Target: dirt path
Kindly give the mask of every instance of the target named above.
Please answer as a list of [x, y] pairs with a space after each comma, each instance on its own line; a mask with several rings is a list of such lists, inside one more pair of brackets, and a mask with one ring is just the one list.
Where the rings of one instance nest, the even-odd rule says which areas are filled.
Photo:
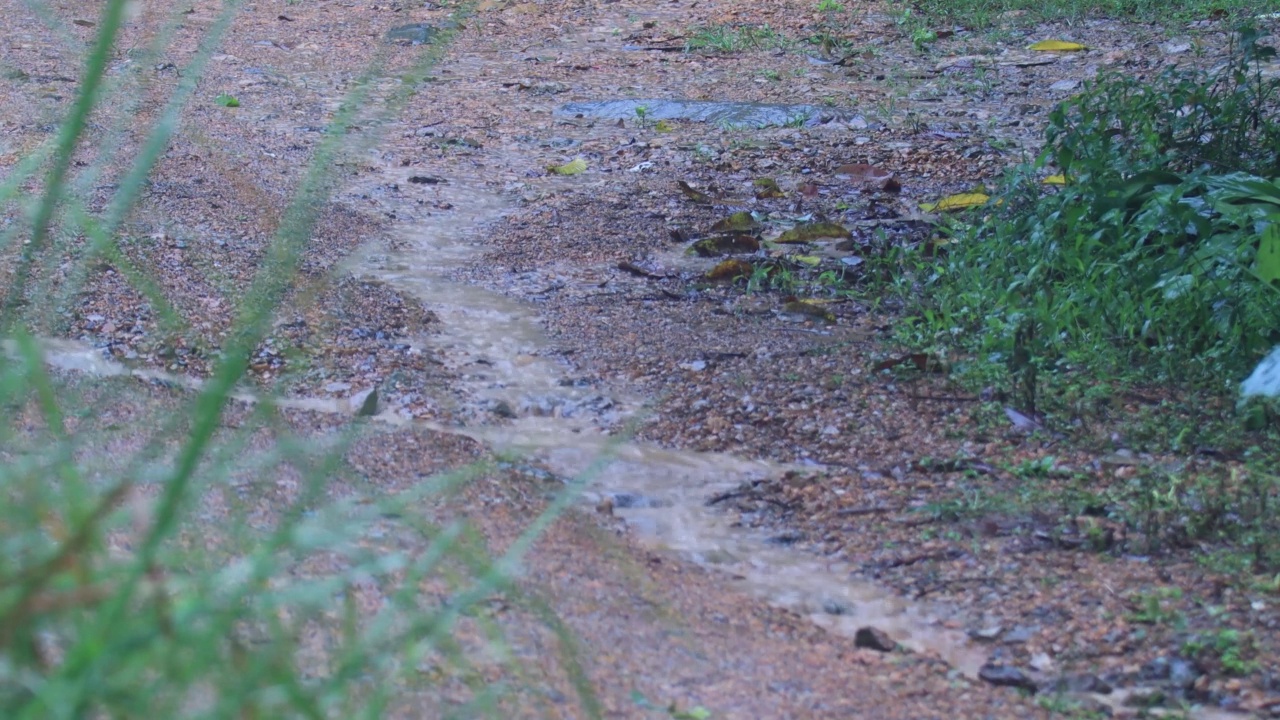
[[[1112, 568], [1074, 556], [1029, 570], [1002, 544], [959, 556], [951, 543], [904, 536], [877, 524], [813, 521], [896, 514], [895, 483], [918, 482], [919, 447], [940, 454], [971, 441], [942, 431], [964, 414], [864, 377], [886, 318], [855, 302], [832, 306], [834, 324], [788, 313], [777, 295], [749, 296], [699, 281], [715, 260], [689, 257], [685, 239], [741, 208], [854, 219], [867, 233], [849, 239], [872, 251], [877, 237], [921, 232], [913, 202], [986, 180], [1035, 135], [1034, 122], [1008, 119], [1009, 103], [1031, 118], [1069, 88], [1035, 94], [1025, 88], [1084, 76], [1144, 42], [1097, 26], [1094, 41], [1113, 50], [1044, 67], [1009, 61], [973, 103], [943, 102], [961, 82], [886, 39], [887, 15], [861, 9], [838, 23], [840, 41], [865, 50], [852, 65], [805, 39], [832, 20], [799, 3], [641, 3], [481, 3], [396, 122], [378, 126], [375, 109], [402, 88], [383, 81], [348, 127], [363, 147], [338, 158], [335, 193], [305, 251], [304, 274], [252, 364], [257, 381], [309, 400], [293, 421], [319, 431], [360, 406], [365, 389], [378, 387], [380, 429], [368, 435], [351, 462], [371, 488], [395, 489], [410, 479], [499, 451], [523, 451], [519, 467], [480, 482], [446, 510], [472, 516], [498, 551], [545, 502], [547, 480], [580, 474], [604, 453], [615, 461], [592, 478], [585, 506], [555, 526], [530, 559], [525, 576], [579, 640], [587, 673], [610, 717], [670, 717], [667, 707], [708, 709], [713, 717], [1031, 717], [1047, 712], [1025, 696], [976, 677], [990, 659], [989, 681], [1025, 686], [1065, 677], [1072, 690], [1121, 665], [1130, 684], [1160, 684], [1141, 675], [1161, 646], [1119, 643], [1115, 660], [1068, 652], [1059, 614], [1082, 603], [1109, 617], [1126, 611], [1121, 600], [1031, 589], [1046, 576], [1087, 574], [1092, 591], [1163, 571], [1129, 559]], [[411, 69], [417, 46], [388, 42], [388, 30], [416, 23], [449, 28], [450, 7], [309, 2], [250, 5], [234, 23], [128, 231], [127, 258], [151, 270], [180, 323], [172, 327], [119, 263], [103, 265], [43, 331], [101, 348], [121, 362], [201, 377], [230, 325], [236, 304], [326, 123], [367, 62], [383, 53], [392, 78]], [[48, 135], [87, 32], [73, 3], [56, 10], [71, 37], [52, 34], [14, 2], [0, 9], [12, 18], [3, 91], [27, 102], [4, 118], [3, 168]], [[553, 652], [557, 643], [534, 616], [507, 607], [495, 613], [526, 673], [511, 704], [518, 716], [583, 717]], [[151, 58], [135, 105], [105, 108], [102, 135], [120, 121], [124, 146], [139, 143], [124, 117], [152, 118], [219, 8], [198, 1], [162, 58]], [[667, 98], [765, 103], [791, 127], [750, 128], [753, 108], [731, 108], [730, 126], [681, 120]], [[776, 33], [728, 53], [672, 53], [700, 29], [749, 20]], [[902, 196], [856, 187], [834, 171], [852, 161], [884, 165], [905, 182]], [[866, 570], [876, 563], [939, 583], [908, 602]], [[430, 717], [471, 690], [455, 677], [443, 696], [403, 708], [407, 717]], [[852, 636], [863, 626], [884, 631], [912, 652], [859, 649]], [[994, 623], [1036, 637], [989, 646], [964, 634]], [[128, 36], [137, 50], [162, 27], [160, 13], [137, 18]], [[779, 525], [746, 501], [778, 503], [807, 511]], [[1087, 651], [1115, 626], [1099, 618], [1096, 631], [1067, 624]], [[957, 575], [982, 576], [985, 593], [944, 591]], [[837, 476], [838, 503], [811, 478], [821, 465]], [[591, 117], [588, 102], [630, 100], [619, 114]], [[753, 199], [761, 177], [773, 178], [786, 197]], [[675, 187], [680, 179], [722, 200], [697, 203]], [[1203, 699], [1240, 698], [1238, 687], [1204, 688]], [[586, 171], [562, 176], [549, 170], [580, 158]], [[510, 677], [509, 666], [483, 667], [486, 682]], [[126, 79], [134, 56], [124, 51], [113, 70]], [[70, 280], [54, 275], [43, 289], [55, 297]], [[238, 109], [211, 102], [219, 92], [237, 96]], [[998, 144], [978, 129], [1001, 125]], [[633, 429], [641, 441], [610, 444]], [[1252, 687], [1251, 708], [1269, 697]]]

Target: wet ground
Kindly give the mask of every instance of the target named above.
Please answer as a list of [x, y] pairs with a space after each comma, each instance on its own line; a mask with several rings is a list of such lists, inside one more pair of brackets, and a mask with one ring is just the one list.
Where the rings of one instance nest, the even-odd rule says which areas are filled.
[[[299, 426], [325, 428], [363, 411], [376, 421], [351, 463], [374, 489], [497, 452], [519, 452], [518, 466], [471, 489], [458, 504], [500, 548], [567, 478], [588, 475], [582, 508], [557, 525], [533, 556], [526, 576], [578, 636], [610, 717], [646, 717], [630, 694], [710, 710], [714, 717], [1028, 717], [1042, 711], [1025, 693], [1074, 691], [1073, 700], [1128, 712], [1169, 699], [1264, 713], [1278, 705], [1275, 598], [1222, 583], [1191, 559], [1096, 553], [1038, 535], [1037, 520], [996, 515], [960, 524], [917, 512], [969, 483], [964, 469], [924, 462], [963, 454], [991, 468], [1056, 455], [1058, 464], [1122, 474], [1129, 465], [1052, 447], [983, 417], [944, 380], [877, 372], [894, 314], [870, 302], [797, 303], [788, 293], [831, 301], [816, 284], [753, 292], [705, 277], [729, 253], [800, 277], [864, 271], [889, 244], [928, 235], [918, 203], [972, 188], [1034, 148], [1046, 110], [1102, 67], [1149, 73], [1170, 62], [1220, 59], [1226, 36], [1213, 24], [1176, 33], [1111, 24], [957, 33], [920, 54], [880, 7], [834, 15], [796, 4], [673, 3], [657, 6], [623, 1], [598, 5], [483, 2], [392, 122], [377, 113], [400, 98], [398, 82], [383, 80], [347, 126], [357, 142], [334, 161], [334, 193], [303, 250], [302, 272], [251, 365], [256, 382], [238, 395], [246, 405], [275, 390]], [[126, 231], [123, 256], [98, 265], [82, 287], [56, 272], [37, 288], [60, 301], [39, 317], [44, 334], [74, 340], [50, 354], [53, 366], [136, 382], [198, 386], [231, 324], [238, 299], [343, 94], [376, 55], [394, 72], [412, 72], [422, 26], [449, 28], [448, 7], [261, 3], [237, 19]], [[53, 39], [37, 18], [11, 7], [4, 89], [30, 110], [4, 116], [3, 168], [48, 137], [89, 30], [70, 4]], [[104, 109], [99, 132], [127, 147], [138, 142], [127, 117], [152, 117], [218, 8], [196, 2], [161, 58], [117, 57], [115, 77], [139, 83], [136, 104]], [[1191, 630], [1132, 621], [1147, 595], [1195, 623], [1210, 605], [1259, 637], [1256, 668], [1244, 679], [1178, 655]], [[546, 694], [524, 710], [576, 718], [565, 681], [548, 661], [536, 673]], [[839, 222], [842, 232], [756, 249], [797, 223]], [[1085, 54], [1040, 56], [1019, 48], [1048, 36], [1087, 41]], [[504, 618], [532, 659], [551, 641], [515, 611]], [[708, 42], [704, 29], [748, 21], [772, 34]], [[138, 48], [162, 27], [160, 14], [140, 16], [129, 29]], [[688, 252], [699, 238], [730, 237], [710, 258]], [[992, 472], [988, 480], [1016, 493], [1019, 478]], [[159, 285], [153, 297], [131, 268], [141, 268]], [[104, 206], [113, 186], [105, 182], [89, 195]], [[237, 109], [211, 102], [217, 92], [236, 95]]]

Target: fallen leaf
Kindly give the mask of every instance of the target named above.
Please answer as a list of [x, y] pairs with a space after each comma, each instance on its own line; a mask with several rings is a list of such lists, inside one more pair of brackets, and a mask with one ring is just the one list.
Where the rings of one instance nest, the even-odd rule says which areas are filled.
[[579, 157], [567, 163], [559, 166], [548, 166], [548, 170], [555, 174], [565, 176], [571, 176], [583, 173], [587, 168], [587, 163], [583, 158]]
[[1056, 174], [1043, 178], [1042, 183], [1046, 185], [1067, 185], [1067, 180], [1065, 174]]
[[655, 279], [661, 279], [667, 276], [653, 273], [629, 261], [622, 261], [617, 264], [617, 269], [621, 270], [640, 277]]
[[869, 186], [887, 192], [898, 192], [901, 188], [893, 173], [873, 165], [865, 164], [849, 164], [837, 167], [835, 174], [849, 177], [853, 182]]
[[706, 238], [695, 243], [690, 248], [690, 252], [703, 257], [711, 257], [733, 253], [751, 253], [760, 249], [760, 241], [751, 235], [737, 234], [735, 235], [724, 235]]
[[914, 365], [920, 372], [944, 372], [946, 368], [944, 363], [933, 355], [925, 353], [910, 353], [882, 361], [873, 366], [873, 371], [877, 372], [905, 365]]
[[816, 318], [828, 323], [833, 323], [837, 320], [834, 315], [819, 305], [800, 300], [790, 296], [783, 305], [782, 310], [787, 313], [803, 315]]
[[703, 204], [713, 204], [714, 201], [712, 197], [693, 188], [686, 181], [678, 181], [678, 186], [684, 195], [695, 202]]
[[926, 212], [942, 212], [962, 210], [983, 205], [989, 201], [989, 196], [984, 193], [973, 192], [971, 193], [961, 193], [945, 197], [934, 203], [923, 203], [919, 206]]
[[845, 227], [837, 223], [821, 222], [819, 223], [807, 223], [798, 225], [782, 233], [775, 242], [782, 244], [797, 243], [804, 243], [823, 238], [851, 239], [852, 235]]
[[786, 197], [775, 180], [771, 178], [760, 178], [753, 181], [753, 185], [756, 189], [755, 196], [758, 199], [781, 198]]
[[747, 232], [757, 227], [758, 223], [749, 211], [740, 211], [733, 214], [726, 218], [719, 221], [712, 226], [711, 232]]
[[1060, 40], [1045, 40], [1033, 44], [1028, 47], [1029, 50], [1043, 52], [1073, 52], [1086, 50], [1087, 46], [1078, 43]]
[[819, 194], [819, 187], [816, 183], [808, 182], [800, 185], [798, 189], [803, 196], [808, 197], [813, 197]]
[[816, 256], [804, 255], [795, 255], [790, 257], [790, 259], [799, 263], [810, 266], [818, 266], [821, 262], [821, 258]]
[[728, 280], [732, 280], [742, 277], [748, 277], [752, 275], [754, 271], [754, 267], [748, 262], [738, 259], [730, 259], [719, 263], [706, 273], [706, 278], [713, 281]]
[[1005, 413], [1007, 417], [1014, 426], [1020, 430], [1029, 431], [1035, 430], [1040, 428], [1041, 424], [1032, 418], [1012, 408], [1005, 408]]

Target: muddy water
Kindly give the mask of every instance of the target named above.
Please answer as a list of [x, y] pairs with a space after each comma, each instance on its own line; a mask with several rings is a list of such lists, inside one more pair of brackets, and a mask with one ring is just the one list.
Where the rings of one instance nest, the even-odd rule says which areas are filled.
[[[904, 602], [874, 585], [851, 579], [851, 568], [769, 541], [761, 535], [730, 527], [730, 518], [705, 506], [708, 497], [744, 482], [781, 474], [786, 467], [719, 454], [678, 451], [622, 440], [627, 422], [645, 415], [643, 399], [626, 395], [625, 390], [582, 387], [568, 381], [572, 370], [553, 353], [535, 308], [501, 294], [451, 279], [453, 272], [478, 258], [485, 226], [502, 218], [509, 206], [502, 193], [480, 182], [453, 177], [434, 183], [430, 193], [437, 206], [450, 207], [445, 213], [398, 206], [392, 247], [367, 247], [349, 267], [353, 272], [376, 278], [421, 301], [441, 319], [430, 346], [464, 381], [466, 393], [482, 405], [502, 402], [517, 417], [509, 422], [439, 429], [468, 435], [498, 450], [520, 452], [561, 476], [585, 480], [584, 499], [593, 504], [608, 497], [615, 513], [625, 519], [647, 543], [675, 551], [701, 564], [725, 571], [726, 582], [807, 616], [834, 631], [851, 634], [864, 625], [878, 627], [909, 649], [938, 654], [962, 672], [975, 677], [986, 655], [959, 632], [940, 627], [948, 611]], [[412, 171], [388, 164], [374, 183], [383, 187], [406, 187]], [[379, 416], [390, 419], [395, 409], [387, 409]]]

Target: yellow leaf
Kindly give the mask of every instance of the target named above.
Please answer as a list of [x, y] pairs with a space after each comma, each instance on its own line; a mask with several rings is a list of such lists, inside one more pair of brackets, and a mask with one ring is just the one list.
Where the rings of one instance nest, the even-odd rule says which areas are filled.
[[1059, 40], [1045, 40], [1033, 44], [1028, 48], [1029, 50], [1046, 52], [1073, 52], [1086, 50], [1087, 46], [1074, 42]]
[[719, 263], [706, 274], [707, 279], [712, 280], [731, 280], [741, 277], [748, 277], [752, 275], [754, 271], [753, 265], [743, 260], [731, 259]]
[[924, 203], [919, 207], [926, 212], [943, 212], [960, 210], [980, 206], [988, 202], [989, 196], [983, 193], [962, 193], [945, 197], [934, 203]]
[[792, 298], [783, 304], [782, 310], [788, 313], [804, 315], [819, 319], [826, 323], [834, 323], [836, 320], [836, 316], [820, 306], [804, 301]]
[[848, 239], [852, 237], [850, 231], [838, 223], [824, 222], [802, 223], [784, 232], [776, 239], [776, 243], [787, 244], [805, 243], [824, 238], [837, 239]]
[[664, 120], [659, 120], [654, 126], [655, 131], [660, 132], [670, 132], [675, 128]]
[[583, 158], [579, 157], [563, 165], [557, 166], [549, 166], [547, 170], [559, 175], [568, 176], [580, 174], [587, 169], [587, 163]]
[[811, 266], [818, 266], [821, 262], [821, 258], [816, 256], [800, 255], [791, 256], [791, 259], [800, 263]]
[[1043, 178], [1042, 183], [1046, 185], [1067, 185], [1067, 180], [1065, 174], [1056, 174]]

